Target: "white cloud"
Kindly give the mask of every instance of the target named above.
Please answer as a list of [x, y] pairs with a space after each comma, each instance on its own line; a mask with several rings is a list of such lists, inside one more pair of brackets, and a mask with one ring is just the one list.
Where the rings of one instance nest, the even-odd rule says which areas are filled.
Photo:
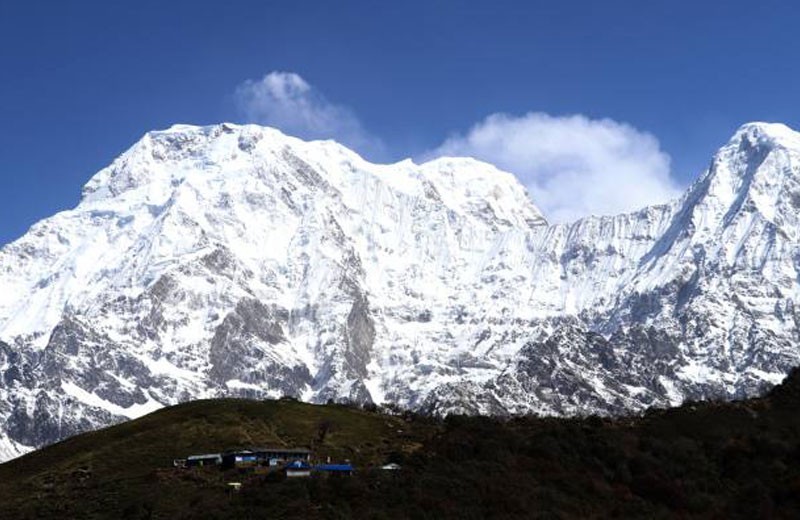
[[360, 121], [349, 108], [331, 103], [315, 88], [296, 73], [273, 71], [258, 80], [247, 80], [238, 86], [234, 95], [235, 102], [241, 114], [247, 121], [275, 127], [289, 134], [308, 139], [334, 139], [362, 153], [379, 153], [383, 147], [381, 141], [365, 131]]
[[594, 120], [581, 115], [557, 117], [542, 113], [530, 113], [520, 117], [499, 114], [491, 115], [462, 135], [451, 137], [428, 156], [470, 156], [486, 161], [515, 174], [528, 189], [534, 201], [551, 222], [566, 222], [592, 214], [599, 215], [616, 214], [667, 201], [679, 195], [680, 188], [670, 175], [670, 158], [661, 148], [656, 138], [629, 125], [608, 119]]

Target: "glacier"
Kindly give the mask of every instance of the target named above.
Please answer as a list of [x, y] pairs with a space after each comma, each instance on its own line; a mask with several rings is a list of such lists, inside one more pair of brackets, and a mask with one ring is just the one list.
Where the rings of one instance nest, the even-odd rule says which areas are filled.
[[333, 141], [302, 141], [265, 126], [224, 124], [203, 127], [183, 125], [149, 133], [86, 183], [78, 206], [36, 223], [24, 236], [0, 249], [0, 461], [74, 434], [138, 416], [186, 400], [223, 396], [384, 403], [435, 413], [578, 415], [632, 413], [698, 399], [733, 399], [756, 394], [777, 383], [800, 361], [798, 314], [800, 243], [800, 134], [777, 123], [746, 123], [714, 156], [708, 168], [678, 200], [623, 215], [585, 218], [570, 224], [550, 225], [513, 175], [471, 158], [442, 158], [424, 163], [373, 164]]

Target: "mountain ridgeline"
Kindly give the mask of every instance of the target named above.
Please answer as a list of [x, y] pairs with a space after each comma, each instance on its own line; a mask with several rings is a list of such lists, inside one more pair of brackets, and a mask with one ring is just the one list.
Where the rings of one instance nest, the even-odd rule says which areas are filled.
[[715, 156], [707, 169], [679, 200], [624, 215], [586, 218], [571, 224], [549, 225], [514, 176], [472, 159], [444, 158], [425, 163], [373, 164], [330, 141], [305, 142], [256, 125], [177, 126], [148, 134], [85, 185], [79, 206], [42, 221], [0, 251], [0, 455], [5, 460], [74, 434], [139, 416], [167, 405], [213, 397], [275, 398], [289, 394], [305, 401], [392, 402], [403, 408], [436, 413], [574, 415], [608, 415], [676, 405], [686, 400], [745, 398], [780, 382], [800, 358], [797, 302], [800, 295], [800, 135], [780, 124], [745, 124]]

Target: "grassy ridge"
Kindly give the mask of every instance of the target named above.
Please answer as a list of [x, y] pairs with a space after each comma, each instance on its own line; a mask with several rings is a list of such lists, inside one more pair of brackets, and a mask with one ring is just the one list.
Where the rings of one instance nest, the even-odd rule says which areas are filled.
[[[633, 518], [800, 518], [800, 372], [796, 371], [767, 397], [734, 403], [689, 404], [673, 410], [654, 411], [636, 419], [571, 419], [452, 417], [439, 421], [414, 416], [396, 417], [336, 405], [316, 406], [290, 401], [257, 402], [238, 400], [198, 401], [159, 411], [143, 418], [97, 432], [82, 435], [0, 466], [0, 518]], [[180, 471], [168, 467], [172, 457], [252, 444], [310, 446], [322, 457], [352, 460], [361, 470], [352, 478], [314, 478], [293, 481], [212, 469]], [[401, 461], [404, 469], [395, 473], [369, 468], [390, 458]], [[231, 494], [224, 484], [231, 479], [246, 482], [240, 493]]]
[[[0, 465], [0, 517], [46, 517], [66, 513], [83, 518], [118, 518], [126, 510], [138, 510], [144, 505], [177, 515], [196, 496], [205, 501], [228, 500], [228, 489], [223, 485], [226, 478], [241, 479], [238, 475], [221, 475], [219, 471], [177, 472], [171, 469], [172, 459], [198, 453], [217, 452], [233, 448], [253, 446], [303, 446], [312, 448], [319, 459], [348, 460], [361, 467], [382, 463], [394, 451], [412, 450], [423, 442], [430, 429], [408, 424], [402, 419], [338, 405], [317, 406], [291, 400], [255, 401], [233, 399], [196, 401], [161, 410], [139, 419], [75, 437]], [[321, 427], [326, 430], [321, 441]]]

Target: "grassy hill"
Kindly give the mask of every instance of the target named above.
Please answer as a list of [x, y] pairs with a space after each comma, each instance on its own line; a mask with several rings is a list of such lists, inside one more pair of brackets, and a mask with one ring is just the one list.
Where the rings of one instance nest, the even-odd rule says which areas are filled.
[[139, 419], [75, 437], [0, 465], [0, 518], [55, 518], [66, 513], [77, 518], [150, 518], [149, 510], [157, 517], [174, 517], [197, 507], [206, 510], [229, 500], [226, 481], [242, 479], [239, 474], [223, 474], [217, 469], [185, 471], [172, 469], [172, 459], [189, 455], [252, 446], [310, 447], [320, 459], [349, 460], [361, 468], [378, 463], [418, 448], [433, 431], [430, 424], [422, 422], [409, 424], [399, 417], [377, 414], [339, 405], [316, 406], [291, 400], [253, 401], [237, 399], [195, 401], [161, 410]]
[[[315, 406], [288, 400], [272, 401], [220, 400], [198, 401], [165, 409], [134, 421], [78, 436], [0, 466], [0, 518], [589, 518], [800, 518], [800, 372], [796, 371], [767, 397], [734, 403], [693, 403], [674, 410], [654, 411], [634, 420], [521, 418], [504, 420], [476, 417], [451, 417], [443, 421], [410, 415], [391, 416], [338, 405]], [[350, 459], [360, 469], [354, 477], [288, 480], [212, 468], [182, 470], [171, 468], [172, 458], [251, 445], [308, 446], [321, 458]], [[374, 466], [391, 459], [402, 463], [402, 471], [382, 471]], [[226, 481], [245, 482], [239, 494], [227, 490]]]

